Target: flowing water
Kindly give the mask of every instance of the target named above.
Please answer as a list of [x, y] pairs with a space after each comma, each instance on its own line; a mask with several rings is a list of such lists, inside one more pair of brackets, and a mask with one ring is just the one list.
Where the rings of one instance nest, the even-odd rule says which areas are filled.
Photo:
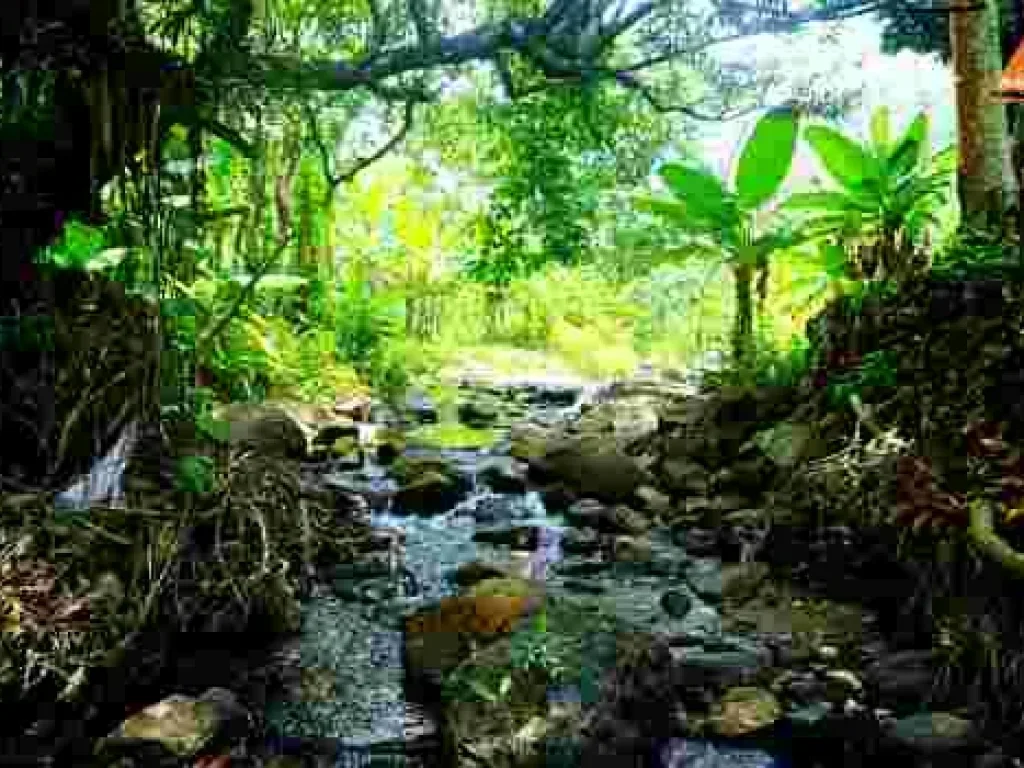
[[[400, 514], [390, 500], [396, 486], [382, 467], [367, 463], [354, 482], [352, 473], [346, 474], [348, 488], [355, 482], [371, 497], [372, 526], [404, 531], [404, 564], [408, 578], [395, 571], [340, 579], [332, 594], [316, 596], [304, 604], [298, 664], [307, 678], [319, 680], [321, 691], [272, 703], [266, 715], [271, 731], [284, 741], [330, 740], [340, 746], [336, 765], [369, 765], [369, 755], [399, 757], [418, 740], [430, 741], [431, 727], [423, 712], [403, 699], [400, 620], [404, 613], [457, 592], [452, 576], [461, 565], [474, 561], [508, 562], [508, 549], [473, 541], [480, 509], [500, 508], [505, 524], [540, 524], [540, 543], [523, 569], [536, 578], [549, 578], [551, 566], [562, 559], [563, 520], [548, 515], [538, 493], [499, 495], [476, 483], [476, 466], [492, 453], [485, 451], [436, 451], [455, 463], [474, 483], [466, 499], [444, 514], [426, 517]], [[680, 742], [664, 755], [664, 765], [674, 768], [769, 768], [773, 763], [765, 753], [747, 751], [731, 756], [698, 742]], [[534, 420], [547, 421], [573, 418], [583, 404], [601, 398], [602, 387], [585, 388], [574, 406], [533, 413]], [[658, 611], [658, 579], [648, 579], [642, 587], [655, 596], [641, 607], [629, 591], [623, 593], [624, 612]], [[372, 425], [362, 430], [362, 440], [371, 440]], [[637, 621], [654, 621], [641, 614]], [[422, 764], [432, 765], [428, 756]]]

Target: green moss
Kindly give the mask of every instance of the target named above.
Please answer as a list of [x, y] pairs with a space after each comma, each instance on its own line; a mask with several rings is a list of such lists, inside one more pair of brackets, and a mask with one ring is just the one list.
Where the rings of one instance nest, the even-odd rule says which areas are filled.
[[487, 429], [476, 429], [455, 423], [440, 423], [422, 426], [408, 434], [408, 440], [410, 445], [439, 449], [478, 449], [488, 447], [496, 442], [497, 438], [495, 431]]

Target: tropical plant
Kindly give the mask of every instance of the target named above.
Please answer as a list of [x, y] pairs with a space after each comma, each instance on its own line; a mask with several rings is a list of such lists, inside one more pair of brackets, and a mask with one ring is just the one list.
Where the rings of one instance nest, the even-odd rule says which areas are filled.
[[771, 203], [790, 171], [799, 130], [799, 116], [793, 108], [784, 107], [768, 111], [758, 122], [739, 154], [734, 170], [731, 190], [715, 175], [708, 170], [690, 165], [668, 163], [659, 172], [676, 200], [646, 199], [645, 208], [660, 215], [690, 235], [706, 239], [702, 247], [699, 241], [689, 241], [679, 253], [684, 256], [710, 256], [729, 265], [735, 279], [736, 309], [732, 343], [736, 363], [743, 363], [753, 334], [753, 277], [760, 272], [759, 292], [763, 301], [767, 288], [768, 259], [774, 252], [799, 244], [806, 236], [783, 219], [769, 216]]
[[786, 210], [806, 214], [805, 224], [826, 250], [826, 260], [838, 266], [845, 260], [861, 278], [904, 280], [919, 271], [921, 247], [927, 247], [936, 227], [940, 226], [939, 209], [947, 202], [952, 189], [952, 174], [955, 168], [955, 148], [949, 147], [933, 155], [930, 151], [928, 116], [923, 112], [916, 116], [897, 140], [892, 140], [888, 107], [882, 106], [872, 115], [869, 140], [861, 143], [826, 125], [807, 126], [804, 137], [836, 185], [836, 190], [792, 194], [782, 206]]

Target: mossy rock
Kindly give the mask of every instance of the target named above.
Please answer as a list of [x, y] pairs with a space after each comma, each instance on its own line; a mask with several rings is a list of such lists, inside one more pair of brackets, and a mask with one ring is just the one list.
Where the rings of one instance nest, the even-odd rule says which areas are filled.
[[540, 585], [533, 581], [512, 576], [489, 578], [478, 583], [467, 593], [474, 597], [498, 595], [521, 597], [528, 597], [541, 594], [542, 590]]
[[351, 437], [339, 437], [332, 445], [331, 450], [334, 456], [343, 458], [357, 455], [359, 451], [359, 444], [358, 439]]
[[195, 755], [215, 737], [218, 729], [219, 721], [215, 707], [212, 703], [193, 699], [179, 695], [173, 695], [129, 717], [113, 735], [99, 744], [100, 750], [116, 745], [124, 747], [127, 743], [138, 742], [157, 743], [169, 752], [179, 757], [185, 758]]
[[452, 476], [433, 471], [421, 475], [408, 484], [401, 487], [395, 497], [396, 502], [404, 512], [416, 514], [435, 514], [443, 512], [455, 506], [462, 497], [463, 489]]
[[441, 457], [419, 457], [415, 458], [404, 456], [394, 462], [390, 469], [390, 473], [400, 485], [405, 485], [415, 481], [419, 477], [427, 473], [437, 473], [454, 478], [458, 474], [450, 461]]
[[489, 447], [497, 441], [497, 435], [493, 430], [476, 428], [457, 423], [439, 423], [421, 427], [408, 433], [408, 440], [411, 445], [435, 449], [470, 450], [477, 450]]
[[775, 696], [769, 691], [755, 687], [736, 687], [728, 690], [714, 707], [710, 725], [716, 734], [726, 737], [737, 737], [755, 733], [771, 726], [782, 716], [782, 708]]

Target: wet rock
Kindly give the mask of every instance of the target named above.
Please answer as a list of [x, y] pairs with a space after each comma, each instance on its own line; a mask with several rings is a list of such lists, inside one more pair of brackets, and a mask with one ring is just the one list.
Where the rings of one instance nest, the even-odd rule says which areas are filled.
[[497, 545], [505, 545], [517, 549], [525, 549], [532, 550], [536, 547], [539, 540], [539, 526], [534, 525], [530, 526], [506, 526], [482, 528], [478, 528], [473, 534], [474, 541]]
[[949, 713], [937, 712], [922, 712], [897, 720], [887, 732], [888, 738], [905, 752], [923, 755], [934, 755], [942, 753], [974, 751], [982, 745], [975, 725], [970, 721]]
[[396, 502], [401, 510], [407, 513], [428, 515], [441, 513], [455, 506], [463, 496], [464, 490], [451, 476], [437, 472], [429, 471], [399, 489], [395, 497]]
[[457, 412], [459, 421], [472, 428], [486, 428], [491, 426], [498, 420], [500, 413], [495, 403], [481, 396], [459, 403]]
[[492, 458], [480, 464], [477, 470], [478, 480], [496, 493], [518, 494], [525, 492], [527, 484], [523, 473], [519, 471], [514, 460], [510, 458]]
[[674, 618], [681, 618], [685, 617], [694, 603], [688, 594], [681, 590], [676, 589], [666, 591], [661, 597], [660, 604], [663, 610], [670, 616]]
[[473, 561], [459, 567], [456, 571], [453, 578], [456, 584], [463, 588], [470, 587], [487, 579], [494, 578], [500, 578], [508, 575], [506, 571], [496, 566], [480, 561]]
[[721, 566], [721, 592], [723, 600], [733, 601], [742, 603], [752, 598], [768, 577], [770, 568], [766, 564], [758, 562], [749, 562], [738, 564], [729, 564]]
[[412, 392], [407, 395], [405, 402], [405, 410], [413, 416], [419, 423], [437, 423], [438, 419], [438, 415], [436, 407], [429, 397], [423, 393], [419, 392]]
[[734, 463], [720, 470], [715, 474], [712, 486], [716, 493], [721, 493], [731, 490], [738, 491], [745, 495], [757, 495], [771, 482], [772, 472], [766, 460], [762, 458], [755, 458]]
[[595, 529], [601, 528], [606, 515], [606, 509], [603, 504], [593, 499], [582, 499], [569, 506], [565, 513], [565, 517], [571, 525]]
[[643, 515], [624, 505], [619, 505], [605, 514], [605, 530], [610, 533], [619, 533], [636, 536], [647, 532], [651, 526]]
[[688, 555], [696, 557], [709, 557], [717, 554], [719, 537], [717, 532], [698, 528], [691, 528], [687, 529], [679, 529], [674, 534], [674, 541], [685, 549]]
[[[358, 440], [351, 437], [340, 437], [328, 448], [333, 460], [333, 466], [339, 470], [357, 469], [363, 465], [363, 456]], [[313, 450], [323, 450], [326, 446], [315, 446]]]
[[488, 594], [443, 598], [438, 605], [423, 608], [403, 620], [403, 664], [406, 676], [405, 685], [406, 695], [410, 700], [425, 703], [438, 700], [442, 678], [468, 658], [474, 643], [489, 642], [510, 634], [520, 622], [534, 613], [541, 604], [541, 599], [535, 595], [529, 597]]
[[557, 514], [566, 511], [571, 505], [577, 501], [577, 497], [572, 491], [562, 484], [554, 484], [540, 489], [539, 494], [544, 504], [547, 511], [551, 514]]
[[841, 669], [829, 670], [825, 673], [826, 689], [826, 694], [830, 701], [844, 701], [848, 698], [860, 696], [863, 691], [863, 683], [852, 671]]
[[316, 424], [316, 433], [312, 441], [313, 448], [320, 447], [334, 446], [340, 439], [351, 439], [356, 447], [358, 445], [359, 427], [350, 419], [338, 417], [328, 422]]
[[473, 586], [467, 594], [471, 597], [503, 596], [516, 597], [532, 597], [541, 595], [541, 587], [536, 581], [526, 578], [506, 575], [496, 578], [486, 579]]
[[336, 415], [345, 417], [354, 421], [365, 422], [369, 421], [371, 416], [373, 405], [372, 398], [366, 395], [353, 395], [348, 397], [338, 399], [335, 403], [333, 410]]
[[711, 720], [713, 731], [720, 736], [729, 737], [745, 736], [765, 729], [773, 725], [782, 715], [782, 709], [778, 701], [772, 693], [763, 689], [754, 687], [737, 687], [728, 690], [715, 706]]
[[702, 558], [695, 561], [686, 568], [685, 573], [686, 582], [695, 592], [702, 599], [717, 603], [722, 602], [723, 584], [722, 569], [717, 560]]
[[125, 720], [122, 725], [99, 744], [99, 749], [109, 754], [134, 755], [144, 759], [147, 754], [153, 757], [164, 754], [185, 758], [193, 757], [202, 751], [216, 748], [232, 738], [244, 736], [249, 723], [249, 714], [238, 702], [234, 695], [225, 689], [213, 688], [197, 699], [176, 694], [148, 707]]
[[672, 501], [671, 497], [662, 493], [653, 487], [643, 486], [636, 490], [636, 496], [639, 501], [642, 510], [649, 515], [657, 517], [665, 515], [672, 509]]
[[546, 428], [534, 423], [528, 422], [514, 425], [511, 431], [510, 438], [511, 444], [509, 450], [510, 455], [517, 459], [525, 461], [533, 461], [542, 459], [547, 450], [548, 442], [550, 438], [550, 431]]
[[635, 458], [612, 448], [588, 445], [583, 441], [568, 441], [552, 448], [539, 459], [531, 462], [530, 471], [542, 480], [559, 482], [568, 486], [581, 496], [593, 498], [609, 504], [627, 503], [635, 497], [635, 488], [653, 484], [652, 474], [638, 466]]
[[660, 467], [658, 471], [663, 484], [670, 491], [677, 494], [705, 496], [711, 491], [711, 475], [705, 467], [698, 463], [686, 458], [677, 458], [665, 461]]
[[592, 554], [598, 551], [602, 547], [598, 534], [595, 530], [588, 528], [572, 528], [566, 530], [563, 536], [562, 547], [565, 552], [571, 554]]
[[650, 541], [646, 538], [629, 536], [619, 536], [614, 539], [613, 548], [613, 557], [616, 562], [635, 563], [649, 562], [652, 557], [652, 550]]

